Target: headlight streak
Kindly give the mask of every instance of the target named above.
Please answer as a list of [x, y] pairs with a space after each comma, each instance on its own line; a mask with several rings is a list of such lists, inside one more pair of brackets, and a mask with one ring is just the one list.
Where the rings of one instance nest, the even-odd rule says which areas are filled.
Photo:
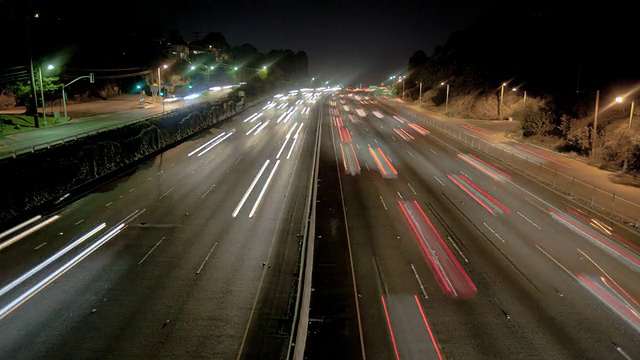
[[100, 238], [94, 243], [41, 281], [8, 304], [4, 308], [0, 309], [0, 320], [4, 319], [10, 313], [58, 278], [96, 250], [99, 248], [125, 228], [125, 223], [121, 223]]
[[251, 219], [255, 214], [260, 204], [265, 193], [269, 186], [273, 176], [275, 173], [277, 169], [280, 162], [280, 160], [277, 160], [273, 168], [262, 189], [249, 215]]
[[296, 127], [297, 127], [298, 123], [295, 123], [294, 125], [286, 136], [282, 146], [278, 153], [276, 157], [276, 159], [280, 159], [279, 158], [287, 143], [292, 133]]
[[1, 289], [0, 290], [0, 296], [5, 294], [14, 288], [18, 285], [38, 272], [51, 263], [67, 253], [74, 248], [79, 245], [87, 239], [106, 227], [106, 223], [102, 223], [102, 224], [96, 227], [73, 242], [69, 244], [49, 258], [30, 270], [25, 273]]
[[188, 154], [187, 156], [190, 156], [199, 151], [203, 148], [207, 146], [221, 137], [225, 135], [226, 132], [223, 132], [214, 138], [208, 141], [204, 144], [199, 147]]
[[270, 121], [271, 120], [267, 120], [267, 121], [263, 123], [261, 127], [258, 128], [254, 134], [255, 135], [257, 135]]
[[256, 128], [262, 124], [262, 122], [260, 122], [257, 124], [246, 133], [246, 135], [250, 135]]
[[235, 131], [229, 133], [214, 143], [197, 155], [197, 156], [201, 156], [223, 141], [234, 133]]
[[288, 159], [290, 158], [292, 151], [294, 148], [298, 138], [298, 136], [304, 124], [305, 123], [301, 123], [300, 126], [296, 132], [296, 133], [294, 136], [294, 140], [288, 153], [287, 158]]
[[236, 217], [238, 213], [242, 207], [247, 198], [255, 186], [262, 174], [271, 160], [267, 159], [259, 172], [256, 176], [248, 189], [245, 193], [244, 195], [232, 214], [233, 217]]
[[285, 116], [287, 116], [287, 114], [289, 113], [285, 112], [277, 119], [277, 123], [281, 123], [280, 122]]
[[261, 113], [260, 113], [256, 116], [251, 119], [250, 122], [253, 122], [263, 115], [262, 111]]
[[1, 239], [7, 235], [19, 230], [24, 227], [38, 220], [43, 217], [41, 215], [37, 215], [28, 220], [9, 229], [1, 233], [0, 234], [0, 239]]
[[55, 215], [38, 224], [19, 234], [0, 244], [0, 251], [6, 248], [29, 235], [59, 219], [62, 216], [58, 215]]
[[258, 115], [258, 113], [255, 113], [253, 114], [244, 120], [243, 122], [247, 122], [252, 120], [250, 119], [252, 119]]
[[583, 226], [576, 220], [569, 215], [553, 208], [549, 208], [549, 214], [555, 219], [586, 239], [591, 241], [602, 248], [606, 250], [611, 254], [622, 260], [622, 263], [635, 271], [640, 271], [640, 261], [635, 257], [622, 250], [603, 238], [592, 232], [591, 232], [589, 228]]

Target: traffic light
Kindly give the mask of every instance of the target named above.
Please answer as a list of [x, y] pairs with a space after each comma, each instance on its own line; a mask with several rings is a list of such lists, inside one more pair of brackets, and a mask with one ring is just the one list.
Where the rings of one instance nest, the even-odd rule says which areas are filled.
[[94, 73], [90, 73], [90, 83], [94, 83], [95, 82]]

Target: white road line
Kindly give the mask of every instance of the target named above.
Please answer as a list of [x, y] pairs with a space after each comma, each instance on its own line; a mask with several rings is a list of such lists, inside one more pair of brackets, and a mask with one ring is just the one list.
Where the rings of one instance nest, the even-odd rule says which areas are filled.
[[38, 250], [39, 249], [48, 243], [46, 242], [44, 242], [42, 243], [36, 247], [35, 246], [34, 250]]
[[78, 225], [83, 222], [84, 222], [84, 219], [82, 219], [80, 220], [73, 225]]
[[262, 124], [262, 122], [260, 122], [257, 124], [246, 133], [246, 135], [250, 135], [254, 130]]
[[202, 196], [203, 199], [213, 188], [214, 186], [215, 188], [215, 184], [213, 184]]
[[380, 199], [384, 208], [385, 208], [386, 211], [387, 209], [387, 207], [381, 195], [380, 198]]
[[549, 254], [544, 250], [537, 244], [535, 244], [536, 248], [537, 248], [551, 260], [569, 275], [576, 280], [578, 280], [576, 276], [572, 273], [565, 267]]
[[425, 297], [426, 298], [428, 299], [428, 296], [422, 282], [421, 281], [419, 277], [413, 264], [411, 264], [411, 267], [416, 278]]
[[417, 195], [417, 193], [411, 185], [410, 183], [407, 183], [408, 187], [409, 186], [413, 193]]
[[445, 185], [438, 177], [434, 176], [434, 177], [443, 187]]
[[201, 271], [204, 266], [208, 260], [210, 256], [216, 247], [218, 243], [216, 242], [211, 249], [204, 260], [199, 268], [196, 273], [197, 276]]
[[451, 242], [458, 252], [462, 257], [466, 263], [470, 262], [468, 260], [461, 251], [451, 237], [447, 236], [447, 237], [449, 240]]
[[105, 207], [108, 207], [114, 203], [112, 202], [110, 202], [106, 204]]
[[159, 197], [158, 200], [162, 199], [164, 197], [172, 191], [176, 186], [173, 187]]
[[505, 243], [505, 240], [500, 237], [488, 224], [484, 223], [483, 223], [485, 226], [486, 227], [499, 239], [504, 243]]
[[437, 155], [437, 152], [430, 148], [429, 149], [430, 151], [436, 155]]
[[165, 238], [166, 237], [162, 237], [150, 250], [138, 263], [138, 265], [140, 265], [161, 243]]
[[534, 226], [539, 229], [542, 229], [539, 226], [525, 216], [519, 212], [517, 212], [520, 216], [526, 220]]
[[472, 178], [468, 175], [465, 173], [461, 171], [462, 174], [471, 180], [473, 180], [473, 178]]

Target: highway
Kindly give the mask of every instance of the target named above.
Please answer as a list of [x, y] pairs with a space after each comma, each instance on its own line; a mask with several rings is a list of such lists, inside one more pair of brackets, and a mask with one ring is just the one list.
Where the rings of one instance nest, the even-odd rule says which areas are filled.
[[638, 235], [605, 220], [560, 195], [486, 157], [410, 116], [400, 116], [375, 98], [335, 95], [324, 104], [318, 199], [322, 205], [319, 210], [313, 288], [307, 349], [308, 359], [342, 358], [347, 359], [640, 359], [640, 263]]
[[292, 323], [304, 221], [318, 120], [318, 108], [313, 97], [281, 97], [248, 109], [200, 135], [184, 142], [80, 197], [58, 212], [35, 218], [20, 228], [0, 229], [0, 353], [2, 359], [233, 359], [282, 358], [287, 351]]

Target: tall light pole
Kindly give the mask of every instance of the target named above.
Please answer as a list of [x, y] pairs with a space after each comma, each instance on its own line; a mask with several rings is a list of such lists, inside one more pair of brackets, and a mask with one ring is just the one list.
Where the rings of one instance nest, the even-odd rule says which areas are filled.
[[[44, 95], [43, 84], [42, 69], [39, 65], [38, 70], [39, 78], [41, 94], [41, 98], [43, 111], [43, 125], [47, 125], [46, 116], [46, 105]], [[50, 64], [47, 67], [47, 69], [52, 70], [54, 66]]]
[[595, 154], [597, 135], [597, 121], [598, 117], [599, 99], [600, 93], [598, 89], [596, 92], [595, 110], [594, 117], [593, 135], [592, 146], [591, 158], [595, 158]]
[[446, 85], [446, 92], [445, 109], [445, 115], [448, 111], [448, 107], [449, 91], [450, 85], [448, 83], [446, 84], [443, 82], [441, 82], [441, 85]]
[[501, 108], [503, 104], [504, 87], [506, 86], [506, 83], [503, 83], [501, 86], [500, 100], [498, 108], [498, 118], [501, 119]]
[[420, 82], [419, 85], [419, 100], [421, 100], [422, 92], [422, 82]]
[[[34, 123], [36, 128], [39, 128], [38, 113], [37, 97], [37, 93], [35, 85], [35, 80], [33, 63], [31, 45], [30, 39], [29, 20], [32, 16], [26, 16], [25, 20], [27, 39], [28, 51], [29, 53], [30, 71], [32, 97], [34, 104]], [[35, 13], [34, 17], [39, 17], [39, 13]]]
[[[632, 125], [632, 120], [633, 116], [634, 106], [635, 100], [632, 100], [631, 105], [629, 120], [628, 128], [630, 129]], [[622, 103], [624, 100], [624, 98], [620, 97], [616, 97], [615, 101], [619, 103]]]

